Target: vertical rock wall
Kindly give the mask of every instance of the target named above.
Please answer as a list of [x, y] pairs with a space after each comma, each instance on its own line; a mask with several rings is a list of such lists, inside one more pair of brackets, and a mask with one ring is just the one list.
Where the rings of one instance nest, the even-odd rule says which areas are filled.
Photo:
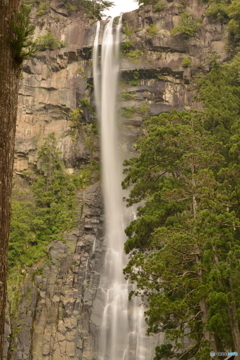
[[[91, 353], [93, 337], [89, 338], [90, 331], [96, 331], [90, 327], [90, 317], [92, 304], [99, 281], [101, 265], [104, 257], [102, 201], [99, 181], [95, 182], [96, 174], [93, 174], [92, 183], [87, 189], [77, 194], [77, 226], [65, 237], [65, 243], [57, 240], [48, 245], [49, 258], [45, 264], [39, 263], [27, 272], [22, 269], [20, 287], [15, 286], [15, 291], [19, 293], [17, 304], [9, 303], [9, 310], [17, 306], [14, 316], [6, 319], [6, 336], [5, 359], [74, 359], [91, 358]], [[49, 29], [55, 36], [68, 43], [63, 49], [38, 52], [32, 59], [24, 63], [23, 72], [19, 94], [19, 105], [15, 153], [15, 182], [20, 188], [28, 189], [29, 173], [36, 174], [41, 168], [38, 152], [46, 137], [53, 134], [56, 139], [57, 149], [60, 153], [67, 173], [72, 173], [90, 161], [90, 149], [85, 146], [85, 132], [72, 135], [69, 113], [77, 108], [81, 99], [88, 98], [92, 103], [92, 89], [91, 85], [92, 73], [90, 59], [90, 49], [84, 46], [87, 37], [91, 43], [94, 30], [90, 28], [87, 16], [83, 13], [67, 16], [67, 12], [58, 7], [58, 3], [52, 3], [50, 12], [46, 16], [35, 19], [36, 27], [35, 37], [46, 34]], [[90, 123], [92, 115], [86, 111], [84, 115], [84, 123]], [[99, 160], [98, 144], [95, 138], [96, 152], [92, 155]], [[35, 10], [31, 13], [34, 17]]]
[[[65, 236], [66, 243], [55, 240], [48, 246], [49, 258], [45, 265], [38, 264], [26, 274], [22, 274], [22, 284], [14, 291], [19, 292], [20, 298], [15, 316], [7, 320], [5, 359], [58, 360], [80, 359], [88, 360], [97, 359], [97, 332], [101, 323], [102, 299], [96, 296], [105, 252], [103, 232], [104, 222], [100, 183], [93, 179], [91, 186], [76, 195], [78, 200], [77, 217], [77, 227]], [[165, 9], [160, 12], [152, 12], [152, 5], [123, 15], [124, 27], [129, 29], [123, 37], [123, 42], [130, 41], [131, 49], [123, 55], [121, 62], [121, 75], [119, 91], [122, 95], [120, 105], [123, 123], [122, 130], [122, 153], [124, 158], [134, 155], [133, 144], [142, 133], [141, 124], [151, 115], [156, 115], [174, 108], [180, 110], [194, 106], [189, 82], [196, 73], [209, 71], [207, 57], [212, 51], [217, 52], [225, 61], [227, 57], [224, 46], [225, 29], [218, 23], [211, 23], [204, 15], [204, 7], [195, 0], [186, 6], [195, 19], [201, 19], [201, 25], [195, 37], [185, 40], [178, 36], [170, 36], [170, 30], [179, 23], [182, 10], [177, 1], [165, 1]], [[73, 139], [69, 132], [70, 128], [69, 113], [78, 106], [81, 99], [87, 97], [93, 105], [91, 50], [96, 24], [90, 26], [87, 17], [80, 13], [69, 16], [60, 4], [52, 2], [49, 14], [36, 20], [36, 36], [46, 33], [49, 28], [54, 35], [68, 43], [67, 47], [57, 50], [38, 52], [35, 57], [25, 63], [19, 96], [19, 113], [16, 142], [15, 175], [21, 179], [21, 184], [28, 185], [26, 172], [31, 171], [36, 173], [40, 166], [38, 159], [38, 151], [46, 136], [52, 134], [56, 137], [57, 148], [61, 153], [67, 172], [71, 173], [89, 161], [90, 153], [85, 144], [84, 132]], [[158, 32], [154, 35], [149, 35], [148, 29], [150, 25], [155, 25]], [[183, 61], [187, 56], [191, 61], [188, 67], [183, 67]], [[85, 112], [85, 122], [91, 122], [91, 113]], [[96, 160], [101, 158], [97, 149], [93, 155]]]
[[102, 203], [100, 194], [99, 183], [96, 183], [77, 196], [79, 202], [77, 227], [65, 237], [66, 242], [54, 241], [48, 246], [49, 254], [49, 259], [40, 275], [30, 273], [21, 288], [22, 301], [16, 319], [12, 319], [12, 329], [18, 329], [16, 336], [11, 340], [10, 359], [81, 359], [84, 351], [87, 359], [93, 346], [92, 341], [89, 337], [90, 327], [90, 317], [92, 302], [96, 292], [99, 280], [104, 248], [103, 247], [103, 228]]

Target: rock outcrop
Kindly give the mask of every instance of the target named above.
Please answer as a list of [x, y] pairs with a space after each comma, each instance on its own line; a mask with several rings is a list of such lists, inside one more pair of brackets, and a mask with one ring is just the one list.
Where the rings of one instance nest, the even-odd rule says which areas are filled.
[[[97, 332], [101, 322], [101, 305], [96, 297], [105, 252], [103, 228], [104, 222], [100, 183], [93, 181], [93, 185], [75, 195], [78, 199], [77, 218], [77, 227], [65, 236], [65, 244], [57, 239], [48, 245], [49, 259], [44, 266], [38, 264], [26, 274], [18, 290], [20, 297], [16, 314], [7, 320], [5, 359], [59, 360], [78, 359], [90, 360], [97, 358]], [[210, 69], [206, 58], [214, 51], [224, 60], [228, 59], [224, 44], [225, 30], [220, 23], [211, 23], [204, 15], [204, 6], [196, 0], [192, 0], [187, 8], [199, 25], [196, 35], [185, 40], [178, 35], [170, 36], [170, 32], [179, 22], [182, 9], [178, 2], [164, 1], [165, 7], [162, 11], [154, 12], [151, 5], [123, 15], [124, 28], [123, 43], [128, 42], [128, 50], [124, 52], [121, 60], [120, 103], [123, 125], [121, 130], [123, 158], [133, 155], [133, 144], [142, 133], [141, 124], [151, 115], [156, 115], [174, 109], [182, 110], [195, 106], [189, 84], [192, 77], [199, 72], [206, 72]], [[85, 145], [85, 134], [80, 132], [73, 137], [70, 133], [71, 128], [70, 113], [77, 108], [81, 99], [86, 98], [94, 105], [91, 52], [96, 26], [96, 22], [90, 26], [86, 15], [79, 13], [69, 16], [64, 8], [58, 2], [52, 2], [50, 10], [47, 16], [36, 18], [36, 37], [45, 33], [49, 28], [53, 35], [68, 43], [65, 48], [38, 52], [32, 59], [24, 63], [19, 98], [19, 113], [17, 125], [15, 175], [25, 179], [26, 171], [36, 172], [39, 168], [38, 153], [45, 137], [51, 134], [55, 136], [67, 172], [72, 173], [78, 168], [89, 161], [91, 152]], [[85, 123], [92, 122], [92, 114], [86, 111], [84, 118]], [[94, 159], [100, 159], [97, 140], [96, 139]], [[148, 30], [154, 24], [154, 35]], [[185, 57], [189, 59], [187, 68], [184, 64]], [[101, 25], [101, 34], [105, 23], [104, 20]]]
[[79, 204], [77, 210], [78, 219], [76, 228], [65, 237], [65, 243], [57, 240], [48, 245], [49, 259], [42, 272], [42, 265], [39, 271], [30, 272], [21, 288], [22, 301], [16, 319], [11, 319], [12, 329], [18, 329], [17, 334], [11, 341], [9, 352], [11, 359], [81, 359], [84, 353], [85, 358], [90, 358], [93, 344], [89, 336], [90, 329], [95, 335], [96, 329], [91, 328], [90, 319], [92, 303], [97, 290], [104, 253], [102, 203], [100, 192], [100, 184], [96, 183], [86, 189], [83, 193], [77, 194]]

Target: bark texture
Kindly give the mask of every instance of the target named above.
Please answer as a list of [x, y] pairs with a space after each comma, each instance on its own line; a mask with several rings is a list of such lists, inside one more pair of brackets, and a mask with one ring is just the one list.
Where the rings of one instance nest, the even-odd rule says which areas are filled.
[[19, 8], [20, 0], [0, 0], [0, 359], [2, 359], [4, 324], [4, 312], [6, 300], [7, 257], [9, 228], [10, 224], [10, 203], [12, 180], [14, 153], [14, 146], [17, 110], [18, 88], [18, 84], [20, 69], [20, 65], [16, 64], [12, 56], [11, 46], [9, 42], [10, 32], [9, 20]]

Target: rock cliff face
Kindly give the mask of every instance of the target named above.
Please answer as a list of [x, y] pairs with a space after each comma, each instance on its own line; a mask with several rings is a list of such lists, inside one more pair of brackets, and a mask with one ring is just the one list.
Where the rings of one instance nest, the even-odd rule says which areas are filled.
[[[103, 231], [104, 221], [100, 182], [95, 182], [93, 177], [92, 185], [75, 195], [78, 199], [77, 218], [77, 227], [65, 236], [66, 243], [56, 240], [48, 245], [49, 259], [42, 270], [36, 273], [36, 269], [42, 269], [42, 264], [38, 264], [23, 278], [20, 288], [15, 288], [20, 295], [18, 310], [15, 315], [7, 319], [5, 359], [57, 360], [62, 359], [97, 359], [97, 332], [101, 322], [102, 300], [96, 296], [105, 252]], [[180, 110], [195, 106], [189, 83], [191, 78], [200, 71], [208, 71], [207, 57], [213, 52], [219, 54], [223, 60], [227, 59], [224, 42], [225, 30], [219, 23], [210, 23], [204, 15], [204, 7], [197, 0], [193, 0], [184, 6], [200, 24], [196, 35], [187, 40], [182, 39], [180, 35], [170, 36], [170, 31], [178, 24], [183, 10], [177, 1], [164, 1], [165, 7], [162, 11], [154, 12], [151, 5], [123, 15], [124, 28], [123, 43], [128, 44], [128, 49], [123, 54], [121, 61], [121, 77], [119, 86], [121, 114], [123, 125], [121, 129], [123, 158], [133, 155], [133, 145], [138, 136], [142, 134], [141, 125], [150, 115], [157, 115], [175, 108]], [[19, 94], [19, 114], [17, 127], [16, 144], [15, 175], [21, 179], [20, 183], [28, 186], [26, 172], [30, 170], [36, 172], [41, 166], [38, 160], [38, 153], [44, 138], [51, 134], [55, 136], [67, 172], [72, 173], [88, 161], [92, 155], [96, 161], [100, 159], [98, 143], [95, 139], [95, 149], [93, 155], [86, 145], [86, 135], [83, 131], [73, 137], [69, 132], [71, 123], [69, 117], [70, 112], [77, 108], [81, 99], [86, 98], [93, 104], [91, 51], [96, 27], [96, 22], [90, 26], [86, 15], [80, 13], [69, 16], [61, 4], [52, 2], [49, 14], [36, 20], [36, 36], [43, 35], [49, 28], [55, 36], [68, 43], [67, 47], [57, 50], [38, 52], [35, 57], [25, 63], [23, 69], [23, 77]], [[92, 114], [86, 110], [84, 114], [85, 123], [92, 122]], [[187, 68], [184, 64], [185, 57], [189, 58]], [[102, 33], [105, 22], [101, 22]], [[150, 32], [154, 24], [154, 33]]]

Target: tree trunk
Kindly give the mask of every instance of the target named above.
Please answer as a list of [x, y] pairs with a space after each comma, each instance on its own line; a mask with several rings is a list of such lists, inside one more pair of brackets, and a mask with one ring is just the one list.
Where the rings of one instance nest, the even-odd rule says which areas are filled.
[[[203, 324], [203, 331], [204, 339], [208, 341], [212, 347], [214, 351], [217, 351], [217, 347], [215, 339], [215, 337], [207, 330], [206, 325], [207, 320], [208, 308], [206, 301], [203, 297], [199, 302], [199, 306], [201, 311], [201, 316]], [[193, 191], [192, 194], [192, 203], [193, 215], [194, 219], [196, 219], [197, 213], [197, 203], [195, 191], [196, 187], [196, 182], [194, 176], [195, 172], [195, 168], [194, 159], [191, 164], [192, 182]], [[196, 255], [196, 263], [200, 265], [200, 254], [201, 252], [197, 244], [196, 245], [195, 249]], [[203, 283], [203, 277], [201, 267], [201, 265], [198, 271], [198, 278], [201, 283]]]
[[[240, 360], [240, 332], [238, 319], [237, 314], [237, 307], [234, 301], [232, 301], [232, 302], [229, 306], [228, 311], [230, 320], [230, 324], [231, 328], [232, 336], [234, 344], [234, 351], [238, 353], [238, 356], [235, 356], [235, 360]], [[230, 282], [230, 288], [232, 293], [234, 294], [234, 290], [231, 284], [231, 279]]]
[[[230, 324], [233, 342], [234, 343], [234, 347], [233, 351], [238, 352], [238, 356], [235, 356], [235, 360], [240, 360], [240, 332], [237, 317], [237, 309], [236, 305], [232, 299], [232, 303], [228, 305], [228, 313], [230, 321]], [[215, 246], [213, 246], [214, 256], [214, 260], [217, 267], [219, 266], [219, 260], [217, 254], [217, 250]], [[231, 277], [230, 279], [230, 289], [232, 294], [234, 294], [234, 289], [232, 288], [231, 281]], [[219, 286], [223, 288], [223, 283], [219, 280]]]
[[11, 48], [8, 40], [10, 35], [9, 19], [19, 8], [20, 0], [0, 0], [0, 360], [2, 360], [4, 333], [4, 312], [6, 301], [7, 258], [8, 241], [10, 222], [10, 204], [14, 154], [14, 146], [17, 111], [18, 87], [20, 71], [20, 65], [15, 62], [12, 56]]
[[[199, 306], [201, 311], [201, 315], [203, 326], [203, 331], [204, 339], [208, 341], [209, 341], [210, 345], [212, 348], [212, 350], [216, 352], [218, 350], [215, 336], [206, 328], [207, 319], [208, 311], [208, 307], [205, 299], [203, 298], [202, 298], [199, 303]], [[200, 268], [198, 271], [198, 278], [201, 283], [203, 283], [202, 271]], [[196, 255], [196, 263], [200, 264], [200, 262], [199, 255]], [[200, 251], [201, 250], [197, 249], [199, 252], [200, 254]]]
[[232, 351], [238, 352], [238, 356], [235, 356], [235, 360], [240, 360], [240, 334], [237, 317], [236, 315], [237, 313], [237, 309], [235, 304], [229, 306], [229, 313], [231, 317], [230, 320], [231, 329], [234, 345], [234, 350]]

